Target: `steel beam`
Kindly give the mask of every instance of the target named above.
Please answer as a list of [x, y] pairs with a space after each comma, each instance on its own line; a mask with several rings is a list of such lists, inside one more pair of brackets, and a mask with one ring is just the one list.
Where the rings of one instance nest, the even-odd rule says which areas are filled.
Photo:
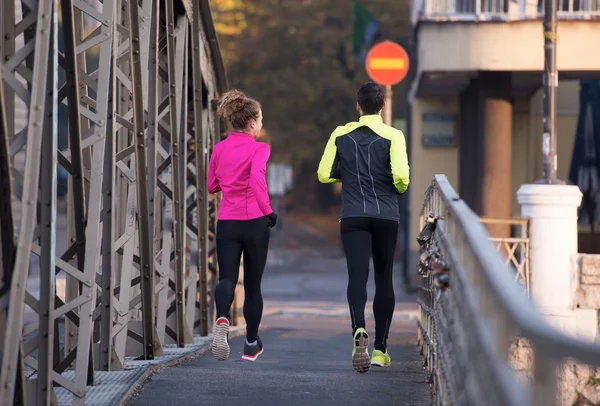
[[[68, 108], [69, 138], [68, 137], [69, 150], [71, 157], [70, 161], [65, 158], [69, 165], [62, 165], [69, 173], [69, 195], [72, 205], [70, 223], [72, 224], [73, 238], [68, 244], [74, 244], [76, 259], [73, 264], [81, 271], [84, 266], [84, 261], [86, 205], [85, 198], [85, 179], [83, 165], [83, 157], [81, 143], [81, 133], [79, 85], [79, 67], [76, 49], [76, 34], [75, 11], [72, 0], [60, 0], [63, 25], [64, 60], [62, 64], [65, 72], [66, 81], [65, 85]], [[68, 291], [71, 285], [79, 284], [76, 278], [67, 275], [66, 298], [67, 302], [72, 298]], [[67, 348], [68, 353], [71, 342], [69, 333], [72, 321], [65, 320]], [[57, 355], [60, 356], [60, 349], [56, 349]], [[64, 157], [61, 150], [58, 157]], [[76, 285], [74, 290], [78, 291]]]
[[38, 194], [39, 178], [41, 166], [41, 153], [45, 110], [46, 93], [52, 84], [48, 84], [47, 75], [49, 70], [54, 72], [50, 58], [50, 41], [54, 9], [52, 0], [40, 0], [38, 4], [35, 43], [35, 56], [33, 70], [33, 82], [30, 106], [22, 204], [22, 218], [15, 259], [13, 276], [11, 281], [9, 303], [5, 337], [3, 345], [0, 381], [0, 398], [8, 404], [12, 404], [14, 400], [14, 390], [16, 382], [23, 378], [17, 379], [17, 371], [22, 371], [21, 363], [18, 356], [22, 353], [22, 329], [30, 255], [36, 223], [36, 213]]
[[199, 280], [200, 335], [205, 336], [209, 334], [208, 299], [208, 262], [209, 252], [208, 223], [209, 203], [205, 180], [208, 167], [208, 149], [209, 145], [208, 132], [203, 123], [203, 113], [202, 94], [203, 86], [201, 63], [201, 53], [200, 0], [196, 0], [193, 5], [192, 38], [192, 49], [193, 87], [195, 154], [197, 215], [198, 223], [197, 232], [198, 248], [197, 248]]
[[56, 231], [57, 189], [56, 185], [57, 163], [57, 97], [58, 79], [57, 70], [49, 67], [58, 67], [58, 59], [57, 12], [53, 16], [53, 23], [50, 35], [49, 64], [46, 81], [47, 88], [45, 112], [43, 120], [43, 129], [44, 137], [42, 142], [41, 165], [40, 177], [41, 181], [41, 205], [39, 224], [41, 230], [40, 247], [41, 245], [40, 271], [39, 326], [37, 338], [38, 344], [38, 355], [37, 359], [38, 367], [36, 403], [47, 405], [51, 404], [53, 397], [53, 377], [54, 333], [54, 329], [55, 287]]
[[[170, 295], [171, 263], [171, 257], [173, 242], [173, 207], [171, 187], [171, 170], [170, 166], [171, 158], [169, 152], [163, 149], [170, 136], [168, 130], [169, 124], [167, 120], [170, 115], [170, 94], [168, 86], [168, 75], [166, 58], [167, 28], [161, 24], [157, 25], [157, 52], [161, 58], [156, 60], [156, 93], [158, 99], [156, 120], [151, 120], [150, 125], [154, 124], [157, 165], [155, 169], [156, 201], [155, 224], [157, 244], [160, 248], [157, 261], [160, 265], [157, 269], [159, 277], [157, 288], [157, 310], [156, 325], [160, 342], [164, 344], [170, 338], [176, 341], [167, 331], [167, 314], [174, 296]], [[161, 11], [160, 6], [157, 11], [157, 21], [161, 21]]]
[[145, 138], [144, 125], [144, 105], [141, 67], [139, 19], [137, 1], [129, 1], [130, 43], [130, 64], [134, 115], [133, 120], [133, 127], [135, 146], [137, 201], [138, 225], [140, 253], [140, 262], [143, 328], [144, 359], [154, 359], [154, 263], [151, 252], [151, 230], [147, 221], [149, 216], [147, 191]]
[[121, 369], [122, 365], [113, 359], [114, 348], [113, 331], [114, 319], [113, 315], [114, 309], [114, 277], [116, 273], [115, 260], [115, 209], [115, 202], [113, 190], [116, 182], [115, 171], [116, 138], [115, 134], [116, 120], [116, 82], [114, 72], [115, 68], [113, 60], [110, 67], [111, 72], [109, 76], [109, 95], [107, 110], [107, 126], [104, 155], [102, 193], [103, 197], [102, 208], [102, 262], [101, 295], [100, 340], [99, 369], [107, 371], [114, 369]]
[[[12, 279], [16, 245], [14, 233], [14, 220], [12, 198], [11, 160], [9, 147], [12, 133], [8, 131], [10, 121], [7, 115], [7, 111], [12, 111], [7, 106], [4, 89], [4, 82], [2, 78], [1, 59], [0, 62], [0, 181], [3, 192], [0, 196], [0, 293], [0, 363], [2, 362], [5, 338], [8, 330], [6, 322], [11, 283]], [[12, 390], [15, 403], [25, 403], [22, 380], [16, 382], [16, 387], [21, 390]], [[5, 33], [4, 14], [7, 4], [0, 3], [0, 35]], [[0, 57], [8, 56], [4, 42], [0, 42]], [[22, 375], [17, 373], [17, 380], [22, 379]], [[5, 373], [0, 369], [0, 377]], [[21, 365], [20, 356], [17, 362]], [[14, 27], [12, 21], [10, 25]], [[13, 6], [15, 4], [8, 2]]]
[[109, 94], [111, 77], [114, 73], [112, 66], [114, 59], [116, 32], [114, 2], [106, 0], [103, 4], [100, 34], [104, 37], [101, 41], [99, 57], [95, 106], [95, 114], [88, 114], [93, 124], [89, 142], [92, 146], [89, 201], [87, 211], [87, 220], [85, 256], [81, 294], [85, 301], [80, 308], [79, 316], [80, 320], [79, 324], [77, 346], [78, 350], [85, 347], [86, 351], [77, 351], [75, 382], [76, 393], [75, 404], [85, 404], [85, 390], [88, 379], [87, 370], [92, 359], [87, 349], [92, 341], [93, 313], [96, 303], [96, 296], [97, 290], [95, 282], [101, 256], [100, 246], [101, 240], [101, 218], [103, 174], [105, 155], [105, 145], [108, 126], [106, 121], [110, 118], [108, 109], [109, 97], [115, 97]]
[[176, 293], [175, 305], [176, 309], [176, 342], [179, 347], [184, 347], [184, 335], [186, 319], [185, 317], [184, 276], [184, 251], [182, 233], [186, 231], [182, 228], [182, 216], [179, 208], [180, 202], [180, 196], [181, 180], [179, 174], [179, 161], [178, 130], [177, 126], [178, 114], [177, 106], [178, 106], [176, 90], [177, 88], [176, 51], [174, 35], [174, 15], [173, 2], [166, 0], [167, 43], [169, 95], [170, 117], [171, 151], [172, 195], [174, 214], [174, 220], [173, 224], [174, 230], [175, 264], [174, 271], [175, 273]]
[[[3, 64], [10, 60], [14, 55], [15, 51], [15, 1], [9, 0], [4, 1], [0, 1], [0, 12], [1, 26], [0, 33], [2, 37], [0, 40], [1, 44], [0, 61]], [[4, 93], [4, 97], [5, 123], [7, 134], [11, 134], [8, 140], [9, 146], [12, 142], [15, 131], [15, 92], [9, 83], [2, 82]]]

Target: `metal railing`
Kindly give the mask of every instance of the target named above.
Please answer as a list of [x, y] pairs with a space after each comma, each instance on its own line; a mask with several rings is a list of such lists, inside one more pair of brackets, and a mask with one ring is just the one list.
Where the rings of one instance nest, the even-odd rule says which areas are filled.
[[[421, 245], [419, 308], [419, 342], [435, 393], [435, 405], [501, 405], [506, 406], [523, 405], [548, 406], [557, 404], [558, 386], [557, 368], [567, 359], [600, 366], [600, 346], [584, 342], [567, 336], [550, 327], [533, 305], [513, 281], [497, 251], [489, 240], [490, 236], [477, 216], [457, 194], [444, 175], [436, 175], [427, 193], [421, 214], [423, 228], [418, 240]], [[534, 351], [531, 382], [520, 382], [517, 372], [511, 368], [509, 348], [515, 337], [522, 337], [529, 342]]]
[[[216, 283], [215, 226], [219, 199], [206, 191], [205, 183], [210, 151], [222, 134], [215, 103], [228, 85], [207, 0], [174, 1], [156, 0], [127, 1], [123, 0], [1, 0], [0, 11], [0, 184], [0, 405], [55, 404], [58, 393], [78, 404], [85, 404], [87, 387], [94, 385], [96, 371], [121, 370], [126, 359], [156, 360], [167, 346], [183, 347], [193, 342], [193, 335], [207, 336], [211, 331], [214, 309], [212, 293]], [[67, 172], [66, 211], [58, 210], [57, 173]]]
[[[421, 21], [481, 21], [543, 19], [544, 0], [413, 0], [411, 18], [413, 25]], [[559, 0], [557, 6], [557, 19], [600, 19], [600, 0]]]
[[529, 259], [530, 248], [529, 229], [529, 219], [521, 218], [502, 218], [480, 217], [479, 219], [482, 224], [491, 226], [493, 231], [493, 226], [505, 226], [510, 227], [510, 236], [498, 236], [491, 232], [490, 241], [501, 255], [504, 261], [505, 266], [514, 272], [514, 278], [524, 289], [528, 296], [530, 293], [530, 282]]

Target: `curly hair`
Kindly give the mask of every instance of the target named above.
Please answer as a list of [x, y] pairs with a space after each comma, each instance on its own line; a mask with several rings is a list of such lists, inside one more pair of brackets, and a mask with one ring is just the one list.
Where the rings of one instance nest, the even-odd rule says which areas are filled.
[[219, 103], [217, 110], [218, 114], [227, 120], [232, 125], [233, 129], [240, 130], [246, 129], [250, 121], [254, 119], [258, 119], [261, 106], [259, 102], [253, 99], [248, 97], [243, 93], [236, 89], [232, 89], [223, 95]]

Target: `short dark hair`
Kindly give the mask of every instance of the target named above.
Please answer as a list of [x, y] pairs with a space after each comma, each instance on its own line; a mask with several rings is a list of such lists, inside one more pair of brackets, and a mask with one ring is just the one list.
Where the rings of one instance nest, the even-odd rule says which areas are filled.
[[357, 100], [361, 109], [364, 114], [376, 114], [380, 112], [384, 106], [385, 94], [385, 90], [383, 86], [373, 82], [367, 82], [360, 87], [357, 93]]

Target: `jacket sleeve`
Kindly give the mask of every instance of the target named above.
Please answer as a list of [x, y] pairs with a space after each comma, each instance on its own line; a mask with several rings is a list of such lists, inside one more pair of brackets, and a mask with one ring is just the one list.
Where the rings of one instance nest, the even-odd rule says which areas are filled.
[[397, 192], [401, 194], [406, 192], [410, 181], [410, 169], [407, 156], [406, 145], [404, 134], [399, 130], [391, 139], [390, 156], [391, 168], [395, 189], [396, 187]]
[[216, 176], [216, 157], [217, 155], [216, 150], [214, 148], [210, 159], [207, 177], [207, 188], [209, 193], [216, 193], [221, 191], [221, 189], [218, 178]]
[[250, 182], [250, 186], [260, 209], [263, 215], [270, 215], [273, 211], [270, 205], [270, 200], [268, 192], [267, 184], [265, 179], [267, 162], [270, 155], [270, 149], [267, 143], [259, 143], [251, 164]]
[[339, 157], [336, 144], [336, 139], [337, 137], [336, 132], [333, 132], [330, 137], [327, 143], [319, 164], [317, 173], [319, 182], [326, 184], [340, 182], [340, 174], [338, 168]]

